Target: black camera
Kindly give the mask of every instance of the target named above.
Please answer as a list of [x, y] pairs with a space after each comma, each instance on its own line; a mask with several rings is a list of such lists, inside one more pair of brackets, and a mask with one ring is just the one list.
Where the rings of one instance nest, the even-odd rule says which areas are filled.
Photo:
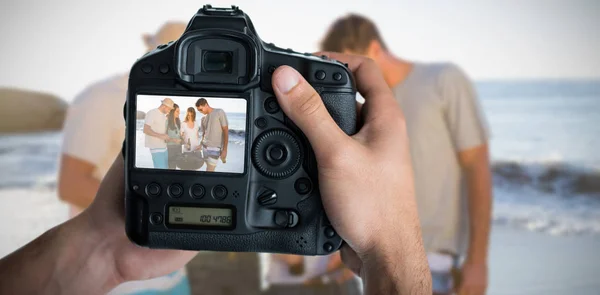
[[317, 167], [314, 154], [305, 136], [280, 109], [271, 87], [271, 75], [279, 65], [288, 65], [298, 70], [319, 93], [327, 109], [342, 130], [349, 135], [356, 133], [356, 90], [351, 73], [345, 64], [327, 58], [280, 48], [263, 42], [258, 36], [249, 17], [237, 7], [219, 8], [206, 5], [193, 16], [180, 40], [161, 45], [138, 60], [131, 68], [125, 110], [127, 129], [124, 145], [126, 197], [125, 202], [127, 236], [136, 244], [152, 248], [222, 251], [288, 253], [308, 255], [324, 255], [337, 251], [343, 242], [333, 229], [324, 212], [318, 188]]

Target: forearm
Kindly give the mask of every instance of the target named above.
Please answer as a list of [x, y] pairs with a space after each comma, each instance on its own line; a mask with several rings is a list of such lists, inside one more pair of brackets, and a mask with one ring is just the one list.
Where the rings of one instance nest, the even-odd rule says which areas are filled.
[[468, 208], [470, 232], [470, 236], [468, 252], [466, 257], [469, 262], [478, 263], [487, 263], [487, 257], [491, 222], [492, 202], [492, 186], [491, 173], [489, 167], [488, 161], [483, 161], [466, 170], [467, 181], [468, 185]]
[[[360, 275], [364, 283], [364, 290], [366, 295], [400, 294], [404, 295], [423, 294], [431, 294], [431, 281], [429, 268], [421, 242], [410, 243], [400, 240], [390, 240], [389, 244], [372, 249], [371, 254], [366, 257]], [[405, 256], [405, 260], [398, 259]]]
[[228, 142], [229, 142], [228, 138], [229, 138], [228, 134], [228, 130], [226, 130], [223, 134], [223, 149], [226, 150], [227, 150], [228, 146]]
[[100, 181], [90, 176], [74, 175], [69, 177], [64, 184], [61, 184], [59, 195], [62, 200], [67, 202], [82, 209], [89, 207], [93, 201], [100, 185]]
[[101, 237], [90, 234], [89, 226], [84, 216], [79, 216], [67, 222], [50, 230], [17, 251], [0, 260], [0, 294], [98, 294], [105, 293], [119, 283], [113, 272], [106, 268], [112, 267], [110, 256], [110, 252]]

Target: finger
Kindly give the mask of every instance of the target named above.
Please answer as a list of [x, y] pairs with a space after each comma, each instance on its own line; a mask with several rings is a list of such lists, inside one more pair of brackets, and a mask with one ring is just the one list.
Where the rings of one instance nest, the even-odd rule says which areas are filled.
[[359, 92], [364, 97], [366, 110], [364, 121], [366, 123], [375, 117], [379, 117], [390, 110], [394, 111], [400, 109], [389, 86], [385, 81], [381, 71], [375, 62], [368, 58], [356, 55], [351, 55], [329, 52], [320, 52], [319, 55], [325, 55], [329, 57], [348, 64], [348, 68], [352, 71], [356, 81], [356, 85]]
[[288, 66], [280, 66], [273, 74], [272, 82], [274, 91], [282, 109], [305, 134], [313, 147], [317, 157], [329, 155], [342, 145], [341, 143], [349, 138], [339, 127], [335, 122], [324, 105], [321, 98], [312, 86], [294, 69]]

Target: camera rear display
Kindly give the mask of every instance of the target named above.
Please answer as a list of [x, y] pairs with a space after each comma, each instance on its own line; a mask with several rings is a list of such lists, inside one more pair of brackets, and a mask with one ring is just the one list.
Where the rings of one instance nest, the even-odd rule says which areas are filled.
[[[247, 111], [246, 107], [247, 101], [242, 98], [209, 97], [170, 95], [143, 95], [137, 94], [136, 98], [137, 114], [144, 114], [144, 118], [138, 118], [136, 124], [136, 133], [135, 164], [136, 168], [155, 169], [164, 169], [211, 172], [244, 173], [245, 164], [246, 124]], [[224, 159], [224, 152], [228, 153]]]
[[125, 215], [127, 236], [136, 244], [152, 248], [195, 250], [286, 253], [310, 255], [327, 255], [339, 249], [343, 242], [326, 216], [321, 200], [316, 159], [310, 143], [302, 132], [282, 111], [272, 88], [272, 76], [277, 67], [287, 65], [297, 69], [319, 94], [326, 108], [342, 131], [350, 135], [356, 133], [356, 90], [350, 70], [342, 63], [324, 57], [277, 47], [260, 39], [249, 17], [238, 8], [216, 8], [206, 5], [195, 14], [180, 39], [160, 46], [142, 57], [132, 66], [129, 77], [128, 94], [124, 112], [127, 126], [123, 152], [125, 163]]

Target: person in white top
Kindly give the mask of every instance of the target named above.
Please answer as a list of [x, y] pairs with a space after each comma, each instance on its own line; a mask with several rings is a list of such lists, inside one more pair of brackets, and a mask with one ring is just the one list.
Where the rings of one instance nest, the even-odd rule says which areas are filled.
[[168, 169], [168, 159], [167, 142], [172, 140], [170, 136], [167, 133], [167, 114], [173, 109], [174, 105], [173, 99], [166, 98], [161, 101], [161, 105], [157, 108], [149, 111], [146, 114], [143, 131], [145, 135], [145, 147], [150, 149], [154, 168], [159, 169]]
[[199, 124], [196, 121], [196, 112], [193, 107], [189, 107], [187, 110], [183, 126], [182, 124], [182, 129], [184, 140], [184, 152], [191, 152], [195, 151], [198, 146], [200, 146], [199, 128], [200, 128]]
[[[125, 134], [125, 122], [123, 116], [123, 108], [126, 98], [128, 79], [128, 73], [113, 76], [90, 86], [77, 96], [69, 108], [63, 129], [63, 140], [58, 179], [58, 195], [62, 201], [67, 202], [71, 208], [69, 216], [73, 218], [84, 210], [93, 202], [101, 182], [116, 157], [120, 153]], [[166, 292], [173, 294], [190, 294], [190, 289], [186, 272], [183, 268], [169, 275], [149, 280], [127, 282], [116, 287], [110, 294], [162, 294]], [[157, 46], [179, 38], [186, 28], [187, 23], [169, 22], [161, 26], [156, 34], [149, 34], [142, 36], [149, 52]]]

